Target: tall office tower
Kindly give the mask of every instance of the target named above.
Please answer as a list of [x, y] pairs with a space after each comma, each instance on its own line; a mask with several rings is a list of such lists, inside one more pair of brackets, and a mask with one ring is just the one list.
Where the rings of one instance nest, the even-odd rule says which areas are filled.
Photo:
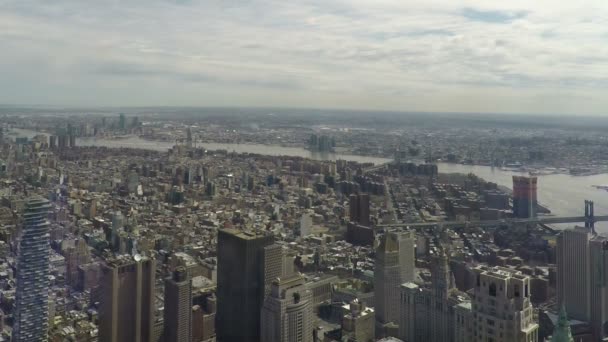
[[102, 275], [100, 283], [99, 336], [99, 342], [147, 342], [152, 340], [154, 324], [154, 312], [155, 278], [156, 262], [153, 258], [138, 256], [132, 257], [124, 255], [107, 261], [107, 264], [102, 267]]
[[415, 249], [416, 235], [414, 231], [408, 231], [399, 233], [399, 262], [401, 269], [401, 279], [400, 284], [408, 282], [413, 282], [415, 278]]
[[76, 136], [74, 135], [70, 135], [68, 139], [69, 139], [69, 147], [76, 147]]
[[[476, 285], [474, 289], [474, 296], [472, 303], [473, 323], [473, 331], [477, 332], [472, 341], [519, 342], [537, 342], [539, 325], [534, 320], [533, 307], [530, 300], [530, 277], [512, 269], [499, 267], [478, 266], [474, 270], [476, 274]], [[456, 335], [460, 334], [456, 330]]]
[[563, 304], [571, 318], [583, 321], [587, 321], [589, 317], [590, 296], [589, 289], [590, 285], [589, 248], [589, 242], [592, 237], [591, 231], [587, 228], [577, 227], [575, 228], [562, 231], [557, 239], [556, 251], [557, 273], [557, 302]]
[[184, 267], [178, 267], [173, 273], [171, 277], [166, 279], [165, 284], [164, 307], [164, 331], [165, 341], [170, 342], [191, 342], [192, 332], [192, 284], [188, 273]]
[[218, 341], [257, 341], [260, 337], [260, 312], [264, 295], [264, 276], [263, 267], [264, 247], [271, 245], [274, 241], [274, 236], [266, 234], [240, 231], [232, 229], [223, 229], [218, 232], [217, 255], [217, 299], [218, 303], [216, 328]]
[[51, 209], [48, 201], [40, 198], [27, 200], [23, 217], [24, 223], [19, 245], [16, 279], [17, 283], [15, 304], [14, 325], [12, 341], [19, 342], [38, 342], [47, 341], [48, 320], [49, 262], [49, 224], [47, 217]]
[[390, 323], [388, 322], [398, 323], [399, 315], [399, 288], [402, 279], [401, 272], [399, 246], [400, 242], [399, 237], [396, 233], [386, 233], [381, 239], [378, 247], [376, 251], [376, 261], [374, 269], [374, 274], [375, 294], [374, 292], [376, 319], [381, 323]]
[[313, 325], [314, 321], [312, 297], [312, 292], [306, 288], [304, 278], [298, 274], [294, 274], [283, 278], [277, 279], [273, 282], [271, 294], [265, 300], [262, 308], [261, 317], [261, 341], [268, 342], [313, 342]]
[[263, 248], [263, 263], [262, 268], [264, 275], [264, 297], [268, 297], [271, 293], [273, 282], [278, 278], [284, 275], [283, 273], [284, 263], [284, 254], [282, 246], [277, 244], [273, 244]]
[[355, 222], [361, 225], [366, 226], [370, 226], [370, 198], [369, 194], [365, 193], [358, 194], [354, 194], [349, 197], [349, 207], [350, 221]]
[[49, 147], [50, 149], [54, 149], [56, 148], [56, 144], [57, 138], [55, 135], [51, 135], [50, 137], [49, 135]]
[[527, 218], [536, 217], [537, 197], [537, 177], [513, 176], [513, 213], [516, 218]]

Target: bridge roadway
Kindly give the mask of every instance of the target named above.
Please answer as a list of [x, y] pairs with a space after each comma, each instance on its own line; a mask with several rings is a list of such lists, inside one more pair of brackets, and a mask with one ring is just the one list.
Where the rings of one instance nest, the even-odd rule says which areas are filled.
[[[377, 228], [395, 228], [402, 227], [419, 228], [439, 226], [448, 227], [477, 226], [485, 227], [496, 226], [506, 224], [516, 224], [537, 223], [546, 224], [569, 223], [584, 223], [586, 220], [585, 216], [576, 216], [574, 217], [542, 217], [523, 219], [518, 219], [514, 218], [510, 219], [474, 221], [442, 221], [434, 222], [412, 223], [384, 224], [374, 226]], [[594, 216], [593, 218], [594, 222], [603, 221], [608, 221], [608, 215], [603, 216]]]

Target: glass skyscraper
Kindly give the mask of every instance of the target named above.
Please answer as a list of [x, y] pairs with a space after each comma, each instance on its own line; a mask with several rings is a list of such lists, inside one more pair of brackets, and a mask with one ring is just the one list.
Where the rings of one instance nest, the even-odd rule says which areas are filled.
[[24, 213], [23, 229], [19, 245], [17, 265], [17, 283], [13, 334], [12, 342], [36, 342], [47, 341], [48, 320], [49, 262], [49, 224], [47, 217], [51, 207], [48, 201], [41, 198], [35, 198], [27, 201]]

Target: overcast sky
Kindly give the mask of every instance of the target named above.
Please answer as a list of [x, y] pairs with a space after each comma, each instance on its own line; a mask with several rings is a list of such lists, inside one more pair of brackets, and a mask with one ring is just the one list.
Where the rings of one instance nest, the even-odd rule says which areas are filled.
[[469, 1], [447, 0], [201, 0], [138, 0], [110, 1], [100, 0], [14, 1], [0, 0], [0, 103], [90, 106], [267, 106], [427, 111], [608, 114], [608, 1], [524, 0], [487, 0]]

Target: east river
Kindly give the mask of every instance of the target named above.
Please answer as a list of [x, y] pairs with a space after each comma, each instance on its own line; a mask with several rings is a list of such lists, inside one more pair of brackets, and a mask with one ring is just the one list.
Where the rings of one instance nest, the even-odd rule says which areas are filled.
[[[574, 176], [563, 174], [539, 175], [538, 188], [538, 201], [550, 209], [553, 215], [562, 216], [584, 216], [584, 199], [595, 201], [595, 215], [608, 215], [608, 191], [597, 189], [593, 185], [608, 185], [608, 174], [603, 174], [587, 176]], [[388, 162], [390, 159], [334, 153], [316, 153], [302, 148], [252, 144], [205, 143], [200, 145], [209, 150], [225, 150], [231, 152], [305, 157], [317, 160], [334, 160], [339, 159], [376, 164]], [[512, 175], [526, 175], [522, 173], [514, 172], [487, 166], [466, 165], [446, 163], [438, 163], [440, 173], [472, 173], [488, 181], [512, 188]], [[77, 146], [102, 146], [116, 148], [122, 147], [166, 151], [174, 145], [170, 142], [158, 142], [145, 140], [135, 136], [123, 139], [101, 139], [91, 138], [77, 139]], [[17, 136], [24, 136], [31, 137], [39, 133], [31, 130], [13, 129]], [[602, 232], [608, 232], [608, 223], [597, 223], [598, 230]]]

